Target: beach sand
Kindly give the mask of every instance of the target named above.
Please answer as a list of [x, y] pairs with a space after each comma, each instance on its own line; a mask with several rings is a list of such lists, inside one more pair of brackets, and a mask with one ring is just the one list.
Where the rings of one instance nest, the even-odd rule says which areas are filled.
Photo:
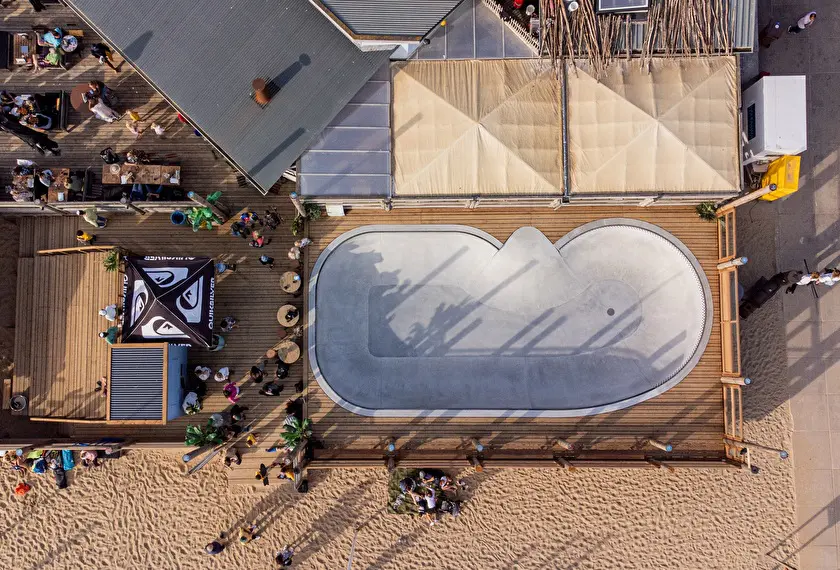
[[[431, 528], [419, 519], [385, 514], [387, 473], [383, 470], [315, 471], [310, 492], [302, 495], [273, 479], [269, 488], [228, 487], [221, 465], [214, 462], [194, 476], [184, 477], [177, 454], [137, 451], [90, 471], [76, 469], [68, 489], [57, 491], [50, 475], [28, 476], [34, 489], [22, 499], [11, 494], [18, 476], [7, 469], [0, 476], [0, 557], [20, 568], [87, 568], [110, 569], [147, 568], [270, 568], [272, 555], [286, 543], [299, 543], [295, 568], [345, 568], [354, 528], [365, 523], [358, 535], [353, 568], [499, 568], [626, 568], [737, 569], [778, 567], [766, 553], [783, 558], [793, 547], [788, 535], [794, 526], [790, 472], [786, 464], [766, 460], [760, 477], [736, 470], [682, 470], [674, 472], [639, 470], [581, 470], [571, 473], [560, 470], [495, 470], [480, 474], [462, 473], [470, 486], [462, 515]], [[235, 534], [240, 525], [255, 518], [262, 527], [263, 539], [247, 545], [233, 543], [218, 557], [205, 556], [201, 549], [222, 530]]]

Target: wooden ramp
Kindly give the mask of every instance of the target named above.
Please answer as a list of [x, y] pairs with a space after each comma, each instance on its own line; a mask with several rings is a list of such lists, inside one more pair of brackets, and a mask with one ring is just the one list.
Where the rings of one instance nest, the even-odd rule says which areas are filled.
[[105, 420], [107, 400], [94, 390], [97, 379], [108, 374], [108, 344], [98, 337], [98, 333], [107, 329], [110, 323], [98, 315], [98, 310], [112, 303], [119, 304], [120, 287], [119, 274], [107, 272], [102, 265], [107, 253], [100, 251], [81, 250], [51, 255], [37, 255], [33, 258], [24, 258], [19, 261], [16, 345], [16, 370], [13, 385], [13, 392], [27, 394], [29, 405], [27, 412], [32, 419], [49, 420]]

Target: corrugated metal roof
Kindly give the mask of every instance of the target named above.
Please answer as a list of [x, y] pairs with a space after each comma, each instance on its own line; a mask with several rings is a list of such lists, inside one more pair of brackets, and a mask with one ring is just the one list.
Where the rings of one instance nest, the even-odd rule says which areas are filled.
[[391, 37], [402, 36], [413, 37], [424, 36], [443, 20], [462, 0], [314, 0], [339, 18], [350, 31], [359, 36], [382, 36]]
[[[729, 14], [731, 14], [732, 29], [731, 42], [734, 51], [753, 51], [755, 42], [756, 16], [756, 0], [729, 0]], [[641, 52], [645, 40], [646, 30], [644, 22], [632, 22], [631, 27], [631, 47], [634, 52]], [[624, 29], [623, 24], [618, 35], [618, 51], [624, 51]], [[654, 50], [662, 49], [661, 34], [656, 38]], [[716, 40], [715, 45], [715, 51], [721, 51], [722, 47]]]
[[111, 351], [110, 392], [110, 420], [161, 420], [163, 416], [163, 391], [164, 351], [162, 347], [139, 348], [133, 347], [120, 348], [114, 347]]
[[[315, 7], [302, 0], [206, 0], [191, 2], [180, 0], [68, 0], [69, 4], [139, 71], [265, 191], [272, 186], [366, 82], [389, 58], [389, 51], [361, 51]], [[251, 82], [259, 77], [280, 89], [264, 108], [253, 102]]]

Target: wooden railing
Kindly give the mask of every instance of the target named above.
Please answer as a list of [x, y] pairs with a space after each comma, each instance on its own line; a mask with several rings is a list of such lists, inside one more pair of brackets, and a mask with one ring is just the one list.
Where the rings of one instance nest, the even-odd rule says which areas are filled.
[[722, 353], [722, 401], [724, 409], [724, 445], [727, 458], [734, 461], [743, 462], [740, 452], [742, 447], [731, 443], [743, 441], [743, 404], [742, 387], [746, 381], [742, 378], [740, 351], [740, 328], [738, 310], [739, 301], [738, 288], [738, 266], [726, 263], [736, 259], [736, 224], [734, 208], [723, 208], [718, 213], [718, 240], [719, 256], [718, 263], [727, 266], [718, 268], [720, 284], [720, 318]]

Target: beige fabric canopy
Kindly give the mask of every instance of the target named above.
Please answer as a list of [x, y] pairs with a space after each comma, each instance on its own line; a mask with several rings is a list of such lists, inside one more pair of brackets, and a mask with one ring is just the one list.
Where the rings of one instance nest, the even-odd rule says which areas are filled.
[[[491, 61], [415, 61], [393, 65], [392, 127], [395, 192], [399, 196], [558, 195], [563, 193], [560, 110], [561, 85], [549, 62], [542, 60], [499, 60]], [[597, 82], [582, 63], [568, 70], [568, 147], [572, 195], [733, 194], [740, 190], [739, 162], [737, 69], [734, 57], [652, 59], [649, 72], [640, 69], [638, 60], [614, 62]]]
[[737, 71], [734, 56], [708, 58], [652, 59], [649, 73], [640, 70], [638, 61], [616, 61], [597, 82], [587, 71], [587, 65], [578, 63], [577, 73], [569, 67], [567, 87], [568, 93], [570, 170], [573, 194], [704, 193], [737, 193], [740, 189], [738, 124]]
[[543, 60], [498, 60], [494, 61], [472, 61], [412, 62], [395, 65], [393, 69], [394, 98], [392, 124], [395, 189], [397, 195], [408, 196], [511, 195], [562, 194], [559, 103], [560, 85], [550, 64]]

